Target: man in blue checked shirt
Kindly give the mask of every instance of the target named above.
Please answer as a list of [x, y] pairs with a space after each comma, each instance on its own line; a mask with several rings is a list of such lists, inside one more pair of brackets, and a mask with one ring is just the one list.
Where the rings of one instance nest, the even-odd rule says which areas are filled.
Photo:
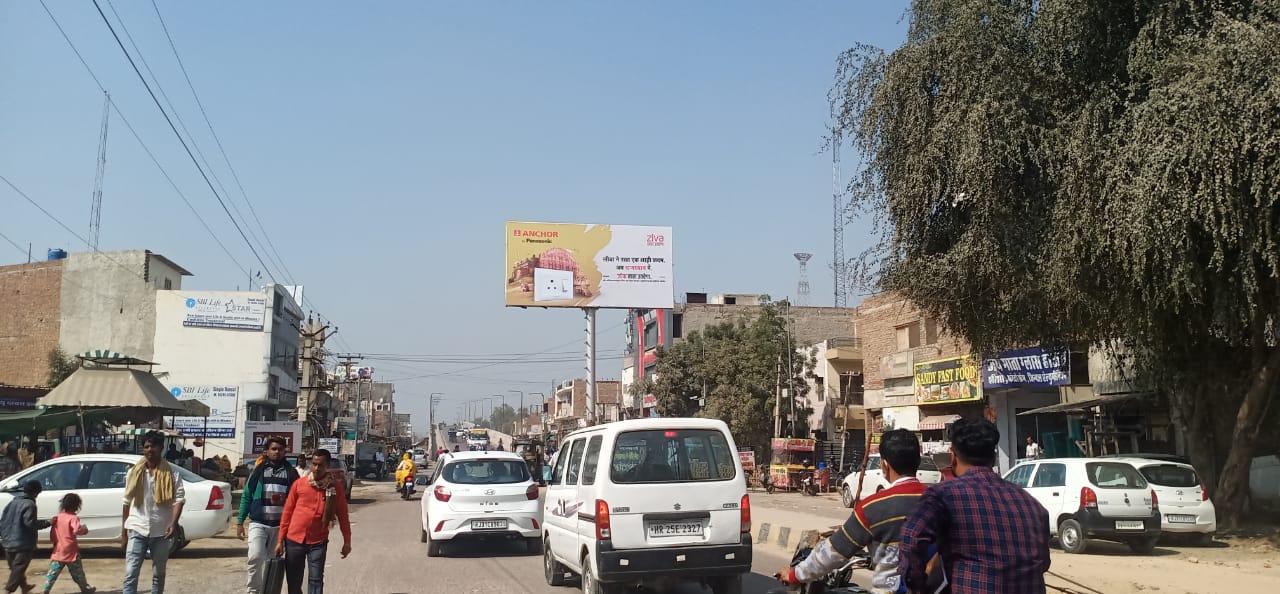
[[957, 478], [932, 486], [923, 494], [917, 507], [902, 528], [900, 573], [909, 592], [927, 591], [926, 563], [935, 549], [942, 559], [952, 594], [1041, 594], [1046, 592], [1044, 574], [1050, 567], [1048, 513], [1033, 497], [1020, 487], [1005, 481], [993, 471], [999, 434], [994, 424], [984, 419], [960, 419], [951, 426], [951, 448]]

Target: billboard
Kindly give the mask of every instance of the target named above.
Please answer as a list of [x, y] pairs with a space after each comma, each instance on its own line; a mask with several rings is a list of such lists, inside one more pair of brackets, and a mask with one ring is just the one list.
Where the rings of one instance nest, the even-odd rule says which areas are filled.
[[972, 355], [963, 356], [918, 363], [914, 364], [914, 386], [917, 404], [940, 404], [981, 400], [982, 394], [978, 360]]
[[650, 309], [671, 309], [674, 304], [671, 227], [544, 223], [508, 222], [506, 226], [506, 305], [512, 307], [552, 307]]
[[258, 455], [264, 452], [267, 439], [274, 436], [283, 437], [286, 443], [286, 455], [300, 453], [302, 428], [302, 423], [294, 421], [246, 421], [244, 432], [245, 437], [243, 453], [249, 455]]
[[236, 414], [238, 407], [238, 387], [232, 386], [215, 385], [213, 386], [175, 386], [170, 389], [171, 395], [180, 400], [197, 400], [209, 407], [210, 411], [207, 423], [205, 417], [188, 417], [184, 416], [168, 417], [164, 419], [166, 427], [180, 432], [185, 435], [212, 438], [235, 438]]
[[985, 388], [1034, 387], [1052, 387], [1070, 384], [1070, 355], [1066, 348], [1054, 348], [1034, 347], [1023, 349], [1005, 351], [992, 358], [985, 359], [983, 363], [983, 382]]
[[239, 294], [235, 296], [223, 295], [209, 295], [201, 297], [188, 297], [185, 301], [185, 315], [182, 325], [186, 327], [262, 331], [265, 326], [265, 315], [268, 301], [265, 297]]

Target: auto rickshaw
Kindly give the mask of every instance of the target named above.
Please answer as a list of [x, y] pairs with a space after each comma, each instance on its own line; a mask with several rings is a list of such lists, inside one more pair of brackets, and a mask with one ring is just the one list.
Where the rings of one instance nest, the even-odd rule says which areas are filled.
[[530, 474], [538, 481], [540, 485], [544, 484], [542, 477], [541, 468], [543, 456], [542, 453], [542, 445], [539, 440], [531, 438], [514, 438], [512, 444], [512, 452], [522, 457], [528, 467]]

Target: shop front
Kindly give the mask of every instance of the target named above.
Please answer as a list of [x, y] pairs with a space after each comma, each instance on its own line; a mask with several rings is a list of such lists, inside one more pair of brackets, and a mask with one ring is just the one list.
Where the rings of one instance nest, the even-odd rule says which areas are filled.
[[984, 359], [982, 367], [982, 382], [988, 405], [988, 418], [996, 424], [1000, 434], [998, 453], [998, 464], [1001, 472], [1007, 471], [1026, 456], [1026, 439], [1031, 437], [1040, 445], [1043, 457], [1066, 457], [1074, 455], [1068, 436], [1067, 416], [1063, 414], [1047, 414], [1029, 415], [1021, 414], [1035, 409], [1055, 405], [1062, 401], [1061, 388], [1072, 384], [1071, 352], [1065, 347], [1036, 347], [1005, 351]]
[[956, 357], [915, 363], [913, 384], [918, 412], [915, 429], [921, 436], [923, 453], [933, 455], [940, 462], [949, 463], [950, 444], [947, 434], [948, 426], [959, 418], [980, 418], [986, 414], [978, 358], [972, 354]]

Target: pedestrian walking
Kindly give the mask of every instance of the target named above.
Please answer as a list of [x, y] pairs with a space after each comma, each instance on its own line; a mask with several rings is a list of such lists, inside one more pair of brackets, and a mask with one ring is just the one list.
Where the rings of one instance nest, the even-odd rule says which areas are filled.
[[277, 556], [284, 555], [289, 594], [302, 594], [302, 579], [304, 566], [307, 574], [308, 594], [323, 594], [324, 572], [331, 527], [337, 521], [344, 541], [340, 556], [345, 559], [351, 552], [351, 533], [347, 505], [340, 480], [336, 482], [328, 471], [331, 454], [327, 449], [317, 449], [312, 456], [312, 469], [308, 475], [297, 480], [289, 491], [282, 517], [275, 552]]
[[78, 536], [88, 534], [88, 529], [81, 524], [78, 514], [82, 506], [82, 499], [75, 493], [68, 493], [60, 500], [60, 513], [53, 519], [50, 535], [53, 546], [50, 568], [47, 574], [43, 592], [49, 594], [54, 584], [64, 568], [68, 570], [73, 580], [79, 587], [81, 593], [94, 593], [96, 589], [88, 584], [79, 555]]
[[383, 450], [375, 450], [375, 462], [378, 479], [381, 480], [385, 477], [386, 459], [386, 455]]
[[[267, 441], [263, 459], [251, 472], [247, 479], [238, 514], [237, 537], [248, 542], [247, 579], [247, 594], [259, 594], [262, 590], [266, 562], [273, 553], [275, 544], [279, 539], [279, 528], [288, 494], [299, 477], [299, 472], [285, 459], [286, 441], [280, 437], [270, 437]], [[247, 518], [249, 523], [246, 530], [245, 523]]]
[[171, 465], [163, 459], [164, 436], [158, 432], [150, 432], [143, 438], [142, 457], [127, 473], [123, 508], [122, 543], [126, 556], [122, 594], [136, 594], [142, 566], [149, 550], [152, 560], [152, 579], [151, 594], [164, 594], [166, 566], [185, 501], [183, 482]]
[[1050, 567], [1049, 544], [1049, 519], [1045, 508], [1022, 488], [1004, 480], [992, 471], [1000, 435], [994, 424], [984, 419], [960, 419], [951, 426], [951, 446], [956, 478], [929, 487], [903, 527], [900, 549], [902, 557], [900, 571], [910, 592], [927, 592], [927, 564], [935, 550], [940, 557], [953, 594], [972, 594], [996, 592], [1004, 594], [1040, 594], [1046, 592], [1044, 574]]
[[50, 527], [50, 522], [38, 519], [36, 499], [43, 489], [41, 483], [35, 479], [24, 482], [22, 494], [15, 497], [0, 513], [0, 541], [3, 545], [5, 556], [10, 571], [4, 591], [11, 593], [21, 589], [24, 594], [30, 593], [36, 585], [26, 583], [26, 573], [35, 552], [38, 531]]
[[[891, 486], [859, 502], [840, 530], [818, 543], [807, 557], [797, 565], [780, 570], [776, 575], [785, 584], [794, 585], [819, 581], [832, 571], [844, 565], [854, 553], [864, 548], [868, 549], [873, 576], [870, 590], [875, 594], [891, 594], [899, 591], [899, 545], [900, 531], [905, 517], [915, 509], [927, 486], [916, 478], [921, 458], [919, 441], [914, 433], [900, 429], [885, 432], [880, 441], [881, 467]], [[940, 573], [930, 582], [936, 587], [942, 584]]]
[[1041, 447], [1032, 436], [1027, 436], [1026, 440], [1025, 457], [1029, 460], [1035, 460], [1040, 458], [1043, 452]]

